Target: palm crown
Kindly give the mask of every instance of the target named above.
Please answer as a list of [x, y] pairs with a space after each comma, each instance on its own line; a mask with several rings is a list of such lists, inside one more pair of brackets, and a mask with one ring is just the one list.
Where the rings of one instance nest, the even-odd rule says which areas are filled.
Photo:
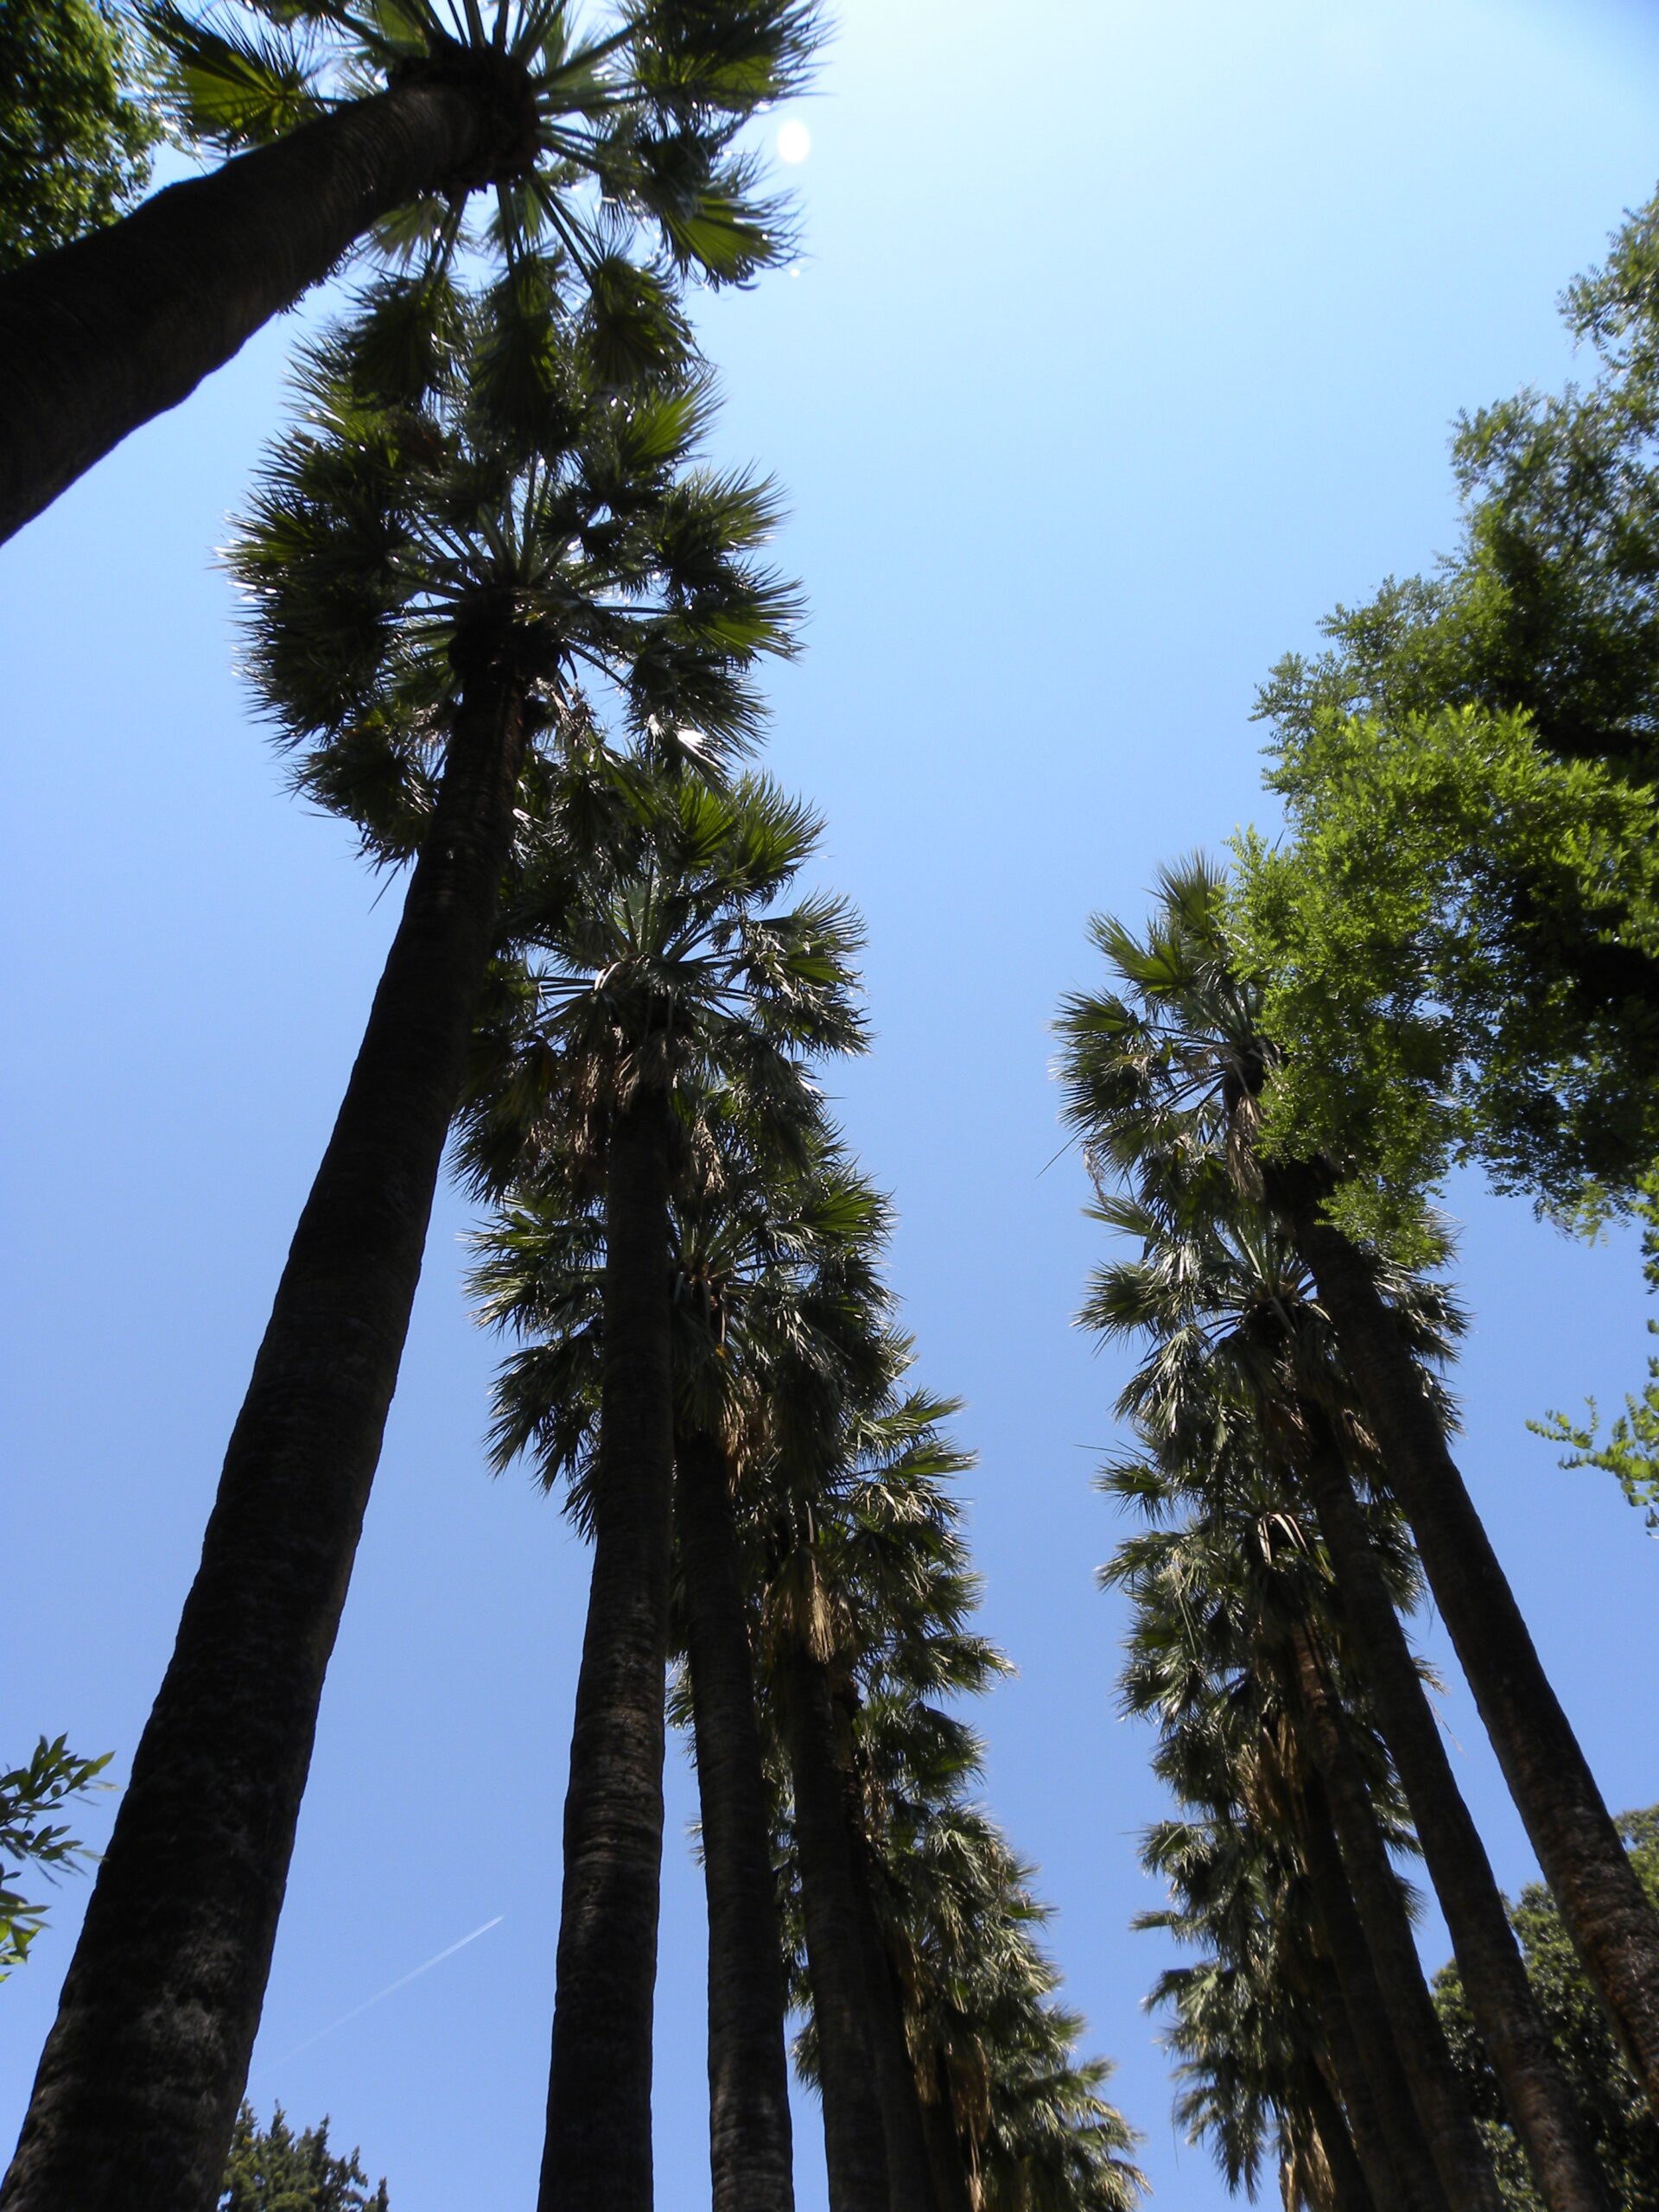
[[[374, 241], [396, 257], [449, 264], [468, 243], [515, 257], [555, 245], [601, 293], [618, 281], [626, 250], [642, 233], [660, 244], [672, 264], [715, 283], [742, 282], [786, 249], [788, 228], [777, 206], [758, 193], [754, 163], [734, 143], [746, 121], [801, 84], [817, 36], [810, 0], [651, 0], [617, 10], [609, 26], [588, 33], [566, 0], [244, 0], [244, 4], [197, 7], [153, 0], [144, 16], [172, 58], [175, 93], [193, 136], [229, 151], [267, 143], [379, 88], [423, 79], [468, 84], [490, 98], [493, 126], [468, 171], [379, 223]], [[493, 194], [493, 214], [483, 234], [470, 237], [463, 225], [469, 196], [486, 188]]]

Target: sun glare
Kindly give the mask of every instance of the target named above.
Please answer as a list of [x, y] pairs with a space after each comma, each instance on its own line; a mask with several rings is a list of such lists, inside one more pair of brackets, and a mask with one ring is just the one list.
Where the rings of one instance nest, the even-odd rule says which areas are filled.
[[804, 162], [810, 154], [811, 143], [810, 132], [804, 123], [792, 118], [782, 124], [776, 136], [776, 149], [779, 157], [787, 164], [798, 164]]

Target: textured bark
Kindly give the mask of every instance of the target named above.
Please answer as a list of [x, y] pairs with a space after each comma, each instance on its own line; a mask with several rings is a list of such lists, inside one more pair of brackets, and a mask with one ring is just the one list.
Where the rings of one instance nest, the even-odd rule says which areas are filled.
[[1346, 1624], [1360, 1658], [1446, 1922], [1471, 2012], [1487, 2050], [1541, 2197], [1551, 2212], [1606, 2212], [1608, 2197], [1584, 2136], [1577, 2106], [1538, 2005], [1484, 1845], [1459, 1790], [1398, 1616], [1388, 1592], [1336, 1440], [1320, 1415], [1310, 1411], [1314, 1436], [1305, 1478], [1338, 1585]]
[[1309, 1179], [1281, 1173], [1274, 1192], [1293, 1221], [1359, 1400], [1414, 1535], [1422, 1565], [1521, 1817], [1571, 1937], [1654, 2108], [1659, 2112], [1659, 1919], [1637, 1879], [1578, 1741], [1541, 1664], [1518, 1605], [1446, 1445], [1440, 1417], [1360, 1249], [1317, 1216], [1317, 1192]]
[[669, 1102], [664, 1091], [644, 1090], [614, 1123], [607, 1165], [604, 1363], [594, 1498], [594, 1567], [576, 1701], [563, 1831], [564, 1871], [546, 2132], [538, 2212], [651, 2212], [652, 2192], [651, 2107], [652, 2022], [659, 1910], [673, 1476], [673, 1422], [669, 1249]]
[[778, 1680], [794, 1801], [794, 1822], [809, 1979], [817, 2041], [830, 2212], [890, 2212], [885, 2130], [874, 2087], [873, 2045], [857, 1878], [847, 1804], [849, 1784], [832, 1690], [823, 1665], [798, 1649], [780, 1658]]
[[1495, 2173], [1455, 2068], [1422, 1971], [1402, 1888], [1389, 1858], [1364, 1775], [1344, 1715], [1330, 1688], [1311, 1634], [1300, 1630], [1295, 1638], [1296, 1667], [1308, 1743], [1325, 1789], [1344, 1868], [1410, 2089], [1448, 2200], [1460, 2212], [1505, 2212]]
[[1303, 1789], [1300, 1830], [1312, 1894], [1325, 1950], [1332, 1963], [1363, 2076], [1397, 2182], [1396, 2200], [1413, 2212], [1465, 2212], [1446, 2196], [1411, 2090], [1332, 1822], [1332, 1815], [1320, 1777], [1310, 1774]]
[[171, 1662], [137, 1750], [1, 2199], [9, 2212], [202, 2212], [214, 2203], [259, 2016], [322, 1689], [398, 1370], [441, 1159], [492, 942], [524, 743], [519, 697], [506, 678], [479, 678], [457, 715], [441, 794], [333, 1134], [296, 1230], [225, 1465]]
[[327, 275], [347, 248], [382, 215], [427, 193], [472, 180], [497, 130], [497, 101], [486, 84], [427, 80], [404, 85], [304, 126], [270, 145], [232, 158], [210, 175], [168, 187], [112, 226], [24, 264], [0, 279], [0, 542], [8, 537], [136, 428], [184, 399], [205, 376], [232, 357], [252, 334]]
[[1331, 2183], [1331, 2212], [1382, 2212], [1368, 2183], [1344, 2115], [1317, 2069], [1310, 2067], [1306, 2094], [1310, 2114]]
[[772, 1861], [772, 1814], [756, 1703], [753, 1661], [728, 1460], [715, 1439], [682, 1433], [677, 1446], [676, 1515], [693, 1713], [709, 1923], [709, 2062], [713, 2212], [791, 2212], [793, 2198], [782, 1942]]

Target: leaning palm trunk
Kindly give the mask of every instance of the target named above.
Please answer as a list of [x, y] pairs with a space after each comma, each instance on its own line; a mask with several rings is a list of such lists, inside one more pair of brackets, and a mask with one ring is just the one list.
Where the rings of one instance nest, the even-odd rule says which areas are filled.
[[457, 710], [441, 792], [335, 1126], [296, 1233], [225, 1466], [171, 1663], [137, 1750], [1, 2198], [8, 2212], [203, 2212], [214, 2204], [259, 2016], [322, 1689], [398, 1370], [437, 1176], [492, 944], [524, 746], [522, 697], [514, 678], [482, 671]]
[[1577, 2107], [1531, 1985], [1483, 1842], [1462, 1797], [1398, 1616], [1390, 1600], [1344, 1463], [1326, 1425], [1315, 1414], [1316, 1433], [1304, 1477], [1335, 1575], [1342, 1605], [1446, 1922], [1473, 2019], [1489, 2055], [1541, 2197], [1550, 2212], [1605, 2212], [1607, 2196], [1586, 2144]]
[[0, 388], [7, 395], [0, 438], [0, 539], [2, 543], [136, 428], [184, 399], [204, 377], [232, 358], [251, 334], [328, 274], [343, 253], [383, 215], [423, 195], [480, 181], [502, 154], [501, 96], [474, 64], [467, 73], [434, 71], [299, 128], [274, 143], [234, 157], [208, 175], [166, 188], [118, 224], [23, 265], [0, 280]]
[[1458, 2075], [1421, 1969], [1400, 1882], [1394, 1872], [1346, 1719], [1332, 1693], [1312, 1635], [1304, 1626], [1294, 1635], [1294, 1664], [1308, 1744], [1325, 1788], [1348, 1878], [1406, 2075], [1448, 2200], [1460, 2212], [1505, 2212], [1494, 2171]]
[[1539, 1863], [1576, 1948], [1656, 2111], [1659, 2111], [1659, 1919], [1632, 1870], [1589, 1767], [1541, 1665], [1517, 1604], [1446, 1443], [1441, 1419], [1360, 1249], [1319, 1216], [1315, 1193], [1284, 1176], [1281, 1192], [1401, 1506], [1410, 1523], [1422, 1565]]
[[727, 1457], [716, 1440], [702, 1433], [681, 1433], [677, 1445], [676, 1516], [693, 1713], [709, 1923], [709, 2060], [713, 2212], [791, 2212], [793, 2198], [782, 1942], [771, 1854], [772, 1816], [755, 1697], [753, 1662]]
[[659, 1910], [673, 1474], [671, 1274], [668, 1257], [670, 1101], [664, 1090], [645, 1087], [615, 1118], [607, 1161], [604, 1367], [594, 1497], [594, 1569], [576, 1700], [563, 1833], [564, 1871], [547, 2122], [538, 2212], [652, 2212], [652, 2187], [651, 2115], [652, 2036]]
[[1413, 2212], [1464, 2212], [1446, 2196], [1406, 2072], [1332, 1824], [1331, 1808], [1319, 1776], [1308, 1774], [1300, 1794], [1298, 1834], [1306, 1866], [1310, 1892], [1325, 1948], [1335, 1970], [1347, 2023], [1397, 2184], [1391, 2199]]
[[830, 2212], [891, 2212], [885, 2133], [874, 2087], [873, 2044], [857, 1878], [848, 1803], [850, 1778], [840, 1753], [834, 1696], [823, 1664], [797, 1647], [779, 1655], [777, 1681], [794, 1802], [794, 1825], [809, 1981], [817, 2042]]

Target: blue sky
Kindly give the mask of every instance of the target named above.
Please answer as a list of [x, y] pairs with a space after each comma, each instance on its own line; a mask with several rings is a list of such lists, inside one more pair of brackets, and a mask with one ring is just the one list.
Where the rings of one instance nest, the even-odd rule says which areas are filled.
[[[728, 392], [721, 448], [777, 472], [792, 506], [779, 553], [810, 594], [809, 652], [776, 680], [772, 766], [826, 810], [823, 875], [865, 911], [876, 1052], [841, 1084], [848, 1132], [899, 1208], [894, 1269], [930, 1386], [962, 1395], [986, 1624], [1020, 1670], [985, 1707], [991, 1803], [1058, 1909], [1051, 1935], [1165, 2205], [1205, 2212], [1225, 2196], [1205, 2156], [1173, 2142], [1166, 2077], [1140, 1999], [1163, 1960], [1127, 1923], [1157, 1897], [1135, 1869], [1135, 1834], [1160, 1810], [1141, 1737], [1114, 1713], [1119, 1611], [1092, 1586], [1114, 1529], [1089, 1475], [1111, 1437], [1116, 1373], [1068, 1325], [1097, 1244], [1057, 1128], [1046, 1023], [1061, 991], [1093, 980], [1084, 919], [1102, 906], [1139, 916], [1158, 862], [1262, 819], [1253, 685], [1333, 602], [1427, 562], [1452, 531], [1445, 435], [1457, 409], [1571, 372], [1552, 302], [1659, 175], [1659, 34], [1649, 10], [1607, 0], [1192, 0], [1178, 9], [1123, 0], [842, 0], [799, 181], [808, 247], [800, 271], [709, 305], [703, 321]], [[394, 918], [340, 830], [292, 804], [235, 673], [232, 593], [211, 558], [278, 408], [288, 324], [123, 450], [0, 555], [0, 667], [11, 762], [0, 895], [12, 983], [6, 1172], [7, 1751], [47, 1729], [124, 1765], [163, 1666], [231, 1421]], [[362, 2147], [401, 2212], [529, 2202], [537, 2158], [559, 1874], [557, 1838], [586, 1563], [556, 1511], [516, 1477], [491, 1482], [480, 1449], [493, 1355], [459, 1296], [463, 1209], [444, 1198], [327, 1701], [251, 2087]], [[1651, 1703], [1659, 1549], [1599, 1478], [1559, 1474], [1523, 1417], [1640, 1380], [1646, 1318], [1629, 1243], [1579, 1249], [1462, 1185], [1463, 1281], [1477, 1321], [1461, 1372], [1469, 1474], [1554, 1675], [1616, 1806], [1659, 1800]], [[682, 1840], [693, 1794], [679, 1753], [671, 1768], [657, 2118], [662, 2212], [705, 2206], [700, 1884]], [[0, 2136], [11, 2140], [83, 1895], [68, 1886], [29, 1967], [0, 1990]], [[1508, 1885], [1531, 1867], [1465, 1697], [1444, 1701], [1465, 1781]], [[295, 2056], [316, 2032], [496, 1915], [487, 1935]], [[802, 2212], [824, 2204], [815, 2113], [802, 2108]]]

